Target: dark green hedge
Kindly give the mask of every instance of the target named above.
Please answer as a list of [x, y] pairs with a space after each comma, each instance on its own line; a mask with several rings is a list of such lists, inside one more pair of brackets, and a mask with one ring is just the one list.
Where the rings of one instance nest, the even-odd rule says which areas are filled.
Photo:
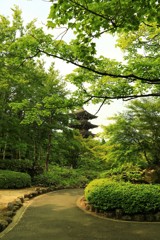
[[88, 202], [96, 209], [103, 211], [112, 211], [118, 209], [122, 209], [124, 213], [128, 214], [151, 213], [155, 212], [160, 211], [160, 185], [135, 184], [127, 183], [119, 183], [111, 181], [107, 179], [99, 179], [91, 181], [85, 189], [85, 197]]
[[21, 172], [25, 172], [31, 175], [31, 176], [39, 174], [43, 172], [43, 169], [41, 165], [37, 165], [33, 170], [33, 162], [31, 160], [25, 159], [8, 159], [2, 160], [1, 158], [0, 163], [0, 169], [14, 171]]
[[14, 159], [8, 159], [2, 160], [1, 158], [0, 163], [0, 169], [7, 170], [16, 171], [20, 171], [21, 173], [22, 169], [24, 173], [24, 171], [26, 172], [32, 168], [32, 163], [33, 165], [32, 161], [28, 160], [29, 159], [24, 160]]
[[30, 175], [29, 175], [26, 173], [16, 172], [5, 170], [0, 170], [0, 188], [3, 189], [16, 189], [20, 188], [29, 187], [31, 186], [31, 179]]

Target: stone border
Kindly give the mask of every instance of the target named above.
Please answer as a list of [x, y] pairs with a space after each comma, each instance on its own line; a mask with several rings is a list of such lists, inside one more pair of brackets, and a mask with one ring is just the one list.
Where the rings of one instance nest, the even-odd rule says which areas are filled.
[[8, 203], [6, 207], [0, 210], [0, 232], [4, 231], [12, 222], [14, 217], [19, 209], [23, 207], [23, 205], [33, 198], [46, 193], [56, 190], [55, 188], [49, 188], [51, 187], [45, 188], [38, 187], [33, 191], [32, 191], [29, 193], [25, 194], [22, 196], [18, 197], [13, 201]]
[[160, 212], [159, 212], [152, 214], [153, 213], [147, 214], [135, 214], [131, 216], [132, 215], [127, 215], [123, 213], [122, 209], [116, 209], [115, 211], [111, 211], [105, 212], [99, 211], [96, 209], [91, 205], [87, 202], [84, 196], [82, 196], [77, 202], [77, 206], [84, 211], [97, 217], [104, 218], [116, 221], [120, 221], [118, 220], [125, 222], [125, 221], [130, 222], [137, 222], [148, 223], [152, 222], [156, 223], [160, 223]]

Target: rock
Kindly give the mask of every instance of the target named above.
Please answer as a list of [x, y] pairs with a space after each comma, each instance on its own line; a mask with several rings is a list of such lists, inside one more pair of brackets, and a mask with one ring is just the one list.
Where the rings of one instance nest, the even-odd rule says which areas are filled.
[[38, 190], [38, 193], [39, 195], [43, 193], [42, 190]]
[[48, 187], [47, 190], [47, 192], [53, 191], [54, 189], [55, 188]]
[[95, 207], [91, 205], [90, 206], [90, 210], [91, 212], [95, 212]]
[[13, 202], [9, 202], [7, 206], [7, 208], [9, 211], [13, 211], [14, 205], [14, 203]]
[[129, 215], [124, 215], [120, 218], [123, 220], [127, 221], [131, 221], [132, 219], [133, 218]]
[[85, 209], [88, 211], [90, 211], [90, 205], [88, 204], [86, 204]]
[[31, 193], [33, 197], [34, 197], [38, 196], [38, 192], [36, 191], [35, 191]]
[[136, 214], [132, 216], [132, 219], [135, 221], [139, 221], [140, 222], [145, 220], [145, 216], [142, 214]]
[[116, 214], [116, 218], [118, 219], [122, 219], [121, 218], [123, 215], [123, 210], [121, 209], [116, 209], [115, 214]]
[[160, 212], [158, 212], [153, 216], [155, 216], [155, 220], [158, 221], [160, 221]]
[[146, 221], [152, 222], [155, 221], [155, 215], [153, 214], [146, 214], [145, 217]]
[[15, 212], [11, 211], [5, 211], [4, 213], [3, 211], [3, 216], [9, 217], [13, 217], [15, 214]]
[[6, 217], [8, 216], [4, 217], [4, 220], [8, 222], [9, 225], [12, 221], [12, 218], [10, 217]]
[[31, 192], [28, 196], [29, 199], [33, 198], [33, 194]]
[[18, 205], [14, 205], [13, 210], [13, 212], [15, 212], [22, 206]]
[[14, 212], [18, 210], [18, 209], [22, 207], [23, 204], [22, 203], [20, 199], [16, 199], [15, 201], [11, 202], [8, 203], [7, 208], [9, 211], [13, 211]]
[[29, 201], [31, 199], [27, 198], [24, 198], [24, 201]]
[[4, 219], [0, 219], [0, 232], [4, 230], [8, 225], [8, 222], [5, 220]]
[[20, 207], [23, 205], [21, 200], [18, 198], [17, 198], [14, 203], [14, 205], [16, 205]]
[[45, 189], [42, 189], [42, 193], [47, 193], [47, 189], [43, 188]]
[[17, 198], [20, 199], [21, 203], [24, 203], [24, 197], [21, 196]]
[[29, 194], [24, 194], [24, 198], [29, 198]]
[[99, 213], [101, 211], [99, 209], [95, 208], [95, 213]]
[[104, 212], [104, 216], [110, 218], [115, 218], [115, 212], [114, 211], [110, 211], [108, 212]]

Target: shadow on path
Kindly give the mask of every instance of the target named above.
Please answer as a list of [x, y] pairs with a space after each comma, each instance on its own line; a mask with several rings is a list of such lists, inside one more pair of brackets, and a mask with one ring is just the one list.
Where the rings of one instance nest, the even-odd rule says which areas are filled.
[[83, 190], [77, 189], [71, 190], [63, 190], [42, 195], [32, 200], [18, 224], [9, 232], [0, 239], [5, 240], [160, 240], [160, 223], [148, 223], [126, 222], [121, 222], [115, 221], [108, 219], [104, 219], [98, 218], [84, 212], [76, 206], [76, 202], [79, 197], [83, 195]]

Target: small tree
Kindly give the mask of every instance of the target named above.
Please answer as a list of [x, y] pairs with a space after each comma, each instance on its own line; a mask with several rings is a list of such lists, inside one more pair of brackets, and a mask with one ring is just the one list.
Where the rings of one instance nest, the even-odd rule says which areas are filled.
[[108, 126], [104, 127], [104, 131], [103, 135], [108, 139], [107, 145], [111, 147], [108, 155], [107, 155], [110, 160], [117, 163], [132, 162], [139, 165], [145, 162], [150, 166], [155, 166], [153, 165], [160, 166], [160, 159], [159, 155], [160, 147], [160, 141], [159, 143], [160, 135], [159, 127], [160, 121], [160, 116], [159, 111], [160, 103], [158, 99], [149, 99], [141, 101], [136, 100], [131, 102], [128, 107], [126, 112], [113, 117], [114, 123]]

